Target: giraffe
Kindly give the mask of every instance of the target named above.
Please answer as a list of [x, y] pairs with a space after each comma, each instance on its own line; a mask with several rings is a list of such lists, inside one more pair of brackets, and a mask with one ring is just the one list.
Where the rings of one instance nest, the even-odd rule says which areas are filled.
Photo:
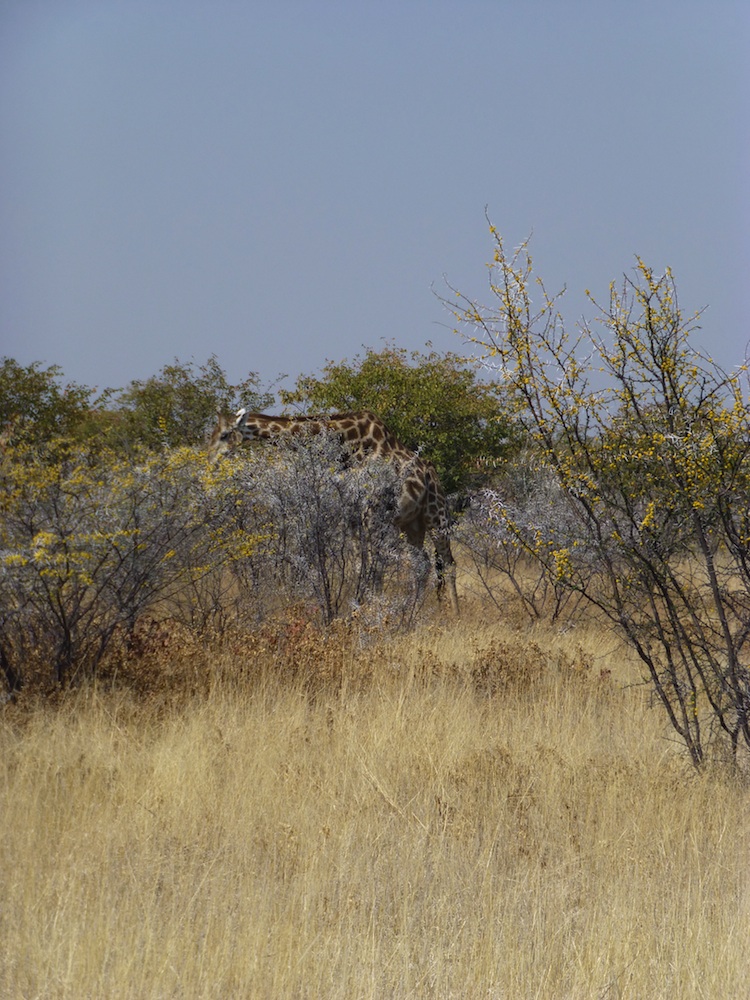
[[327, 431], [338, 436], [342, 444], [359, 463], [381, 459], [394, 465], [402, 484], [394, 523], [415, 549], [423, 549], [425, 537], [428, 532], [434, 545], [438, 598], [442, 596], [447, 580], [450, 603], [455, 613], [459, 611], [456, 584], [456, 570], [449, 537], [449, 508], [434, 465], [404, 446], [375, 414], [367, 410], [333, 414], [326, 416], [273, 416], [248, 412], [242, 408], [232, 419], [218, 413], [218, 422], [211, 436], [208, 451], [209, 462], [214, 463], [246, 442], [258, 440], [289, 440], [306, 433], [317, 434]]

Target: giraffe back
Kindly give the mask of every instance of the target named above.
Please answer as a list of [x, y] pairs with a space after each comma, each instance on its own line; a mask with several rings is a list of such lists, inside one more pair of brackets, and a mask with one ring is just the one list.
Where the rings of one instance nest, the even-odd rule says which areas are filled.
[[240, 410], [233, 419], [220, 415], [209, 445], [209, 460], [214, 461], [248, 441], [282, 441], [326, 431], [338, 437], [346, 453], [361, 462], [382, 459], [395, 467], [402, 482], [395, 522], [413, 546], [422, 548], [426, 533], [431, 535], [435, 549], [439, 594], [444, 587], [446, 570], [449, 578], [451, 600], [456, 611], [458, 607], [455, 584], [455, 563], [449, 541], [449, 508], [434, 465], [403, 445], [378, 416], [367, 410], [336, 413], [325, 416], [274, 416]]

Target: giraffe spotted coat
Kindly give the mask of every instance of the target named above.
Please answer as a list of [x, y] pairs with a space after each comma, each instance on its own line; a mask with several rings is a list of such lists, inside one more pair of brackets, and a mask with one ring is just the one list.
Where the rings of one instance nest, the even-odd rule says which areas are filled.
[[458, 612], [454, 557], [451, 549], [449, 535], [450, 520], [448, 506], [435, 468], [431, 463], [404, 446], [377, 416], [369, 411], [359, 411], [320, 416], [272, 416], [240, 410], [234, 417], [228, 418], [220, 414], [210, 440], [208, 452], [209, 461], [214, 462], [246, 442], [258, 440], [283, 440], [307, 433], [317, 434], [326, 431], [336, 435], [357, 461], [383, 460], [393, 465], [398, 474], [401, 484], [395, 523], [412, 546], [422, 550], [427, 533], [434, 544], [439, 597], [444, 590], [447, 581], [450, 600], [454, 611]]

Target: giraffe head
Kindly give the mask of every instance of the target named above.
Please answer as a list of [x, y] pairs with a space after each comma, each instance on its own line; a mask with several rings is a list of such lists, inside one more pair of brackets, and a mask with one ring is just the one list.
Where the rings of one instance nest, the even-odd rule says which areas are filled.
[[211, 435], [208, 450], [208, 462], [214, 464], [223, 456], [228, 454], [243, 443], [243, 435], [240, 429], [246, 411], [242, 409], [236, 412], [234, 417], [228, 418], [222, 413], [217, 414], [218, 422]]

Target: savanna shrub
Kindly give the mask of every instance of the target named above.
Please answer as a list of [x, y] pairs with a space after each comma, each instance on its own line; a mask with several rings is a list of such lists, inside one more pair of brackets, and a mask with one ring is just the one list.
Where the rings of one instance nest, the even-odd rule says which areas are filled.
[[29, 666], [47, 670], [58, 683], [95, 672], [118, 630], [132, 630], [141, 614], [159, 602], [164, 609], [227, 559], [219, 542], [220, 514], [200, 472], [204, 463], [196, 453], [186, 449], [158, 455], [144, 454], [136, 464], [113, 455], [95, 458], [77, 448], [61, 449], [58, 441], [54, 459], [42, 460], [29, 454], [7, 454], [2, 466], [2, 504], [0, 596], [0, 647], [6, 675], [12, 686], [19, 686]]
[[499, 608], [507, 607], [507, 586], [511, 587], [525, 613], [533, 620], [548, 616], [557, 621], [563, 613], [572, 621], [580, 610], [580, 596], [547, 572], [545, 566], [530, 554], [519, 533], [521, 528], [524, 539], [534, 539], [534, 545], [543, 544], [551, 551], [561, 551], [579, 547], [586, 552], [583, 528], [568, 498], [550, 469], [541, 464], [533, 454], [523, 453], [504, 465], [493, 486], [471, 493], [470, 503], [460, 519], [457, 538], [469, 558], [471, 567], [483, 593]]
[[[525, 244], [509, 257], [498, 232], [490, 227], [495, 247], [489, 286], [497, 304], [488, 309], [458, 295], [449, 304], [455, 316], [503, 379], [517, 406], [517, 418], [544, 467], [550, 471], [571, 515], [562, 521], [534, 518], [499, 502], [491, 509], [522, 551], [533, 557], [552, 583], [584, 598], [620, 630], [639, 655], [658, 699], [696, 766], [703, 762], [710, 747], [737, 760], [738, 750], [750, 751], [750, 409], [743, 383], [747, 367], [728, 374], [689, 344], [695, 321], [682, 315], [671, 271], [658, 276], [640, 260], [633, 277], [626, 276], [621, 291], [613, 283], [608, 304], [600, 309], [603, 337], [584, 327], [571, 336], [539, 281], [541, 303], [531, 304], [532, 264]], [[593, 358], [598, 365], [599, 388], [592, 385]]]
[[72, 442], [52, 441], [47, 453], [11, 446], [0, 463], [0, 662], [9, 688], [18, 690], [30, 674], [58, 683], [95, 675], [117, 640], [128, 644], [144, 620], [175, 619], [199, 634], [219, 634], [230, 622], [243, 627], [286, 605], [303, 602], [313, 607], [326, 625], [387, 587], [402, 621], [412, 614], [423, 592], [427, 555], [406, 553], [393, 522], [400, 482], [394, 468], [384, 463], [353, 464], [336, 439], [321, 434], [285, 447], [257, 449], [208, 469], [203, 455], [189, 447], [123, 458], [120, 452], [89, 451]]
[[233, 570], [247, 598], [254, 597], [259, 611], [270, 597], [312, 602], [326, 624], [378, 592], [403, 569], [403, 547], [393, 523], [400, 484], [394, 467], [382, 462], [354, 463], [335, 435], [308, 435], [273, 448], [259, 447], [236, 461], [242, 471], [242, 502], [234, 506], [235, 523], [259, 543], [233, 561]]

